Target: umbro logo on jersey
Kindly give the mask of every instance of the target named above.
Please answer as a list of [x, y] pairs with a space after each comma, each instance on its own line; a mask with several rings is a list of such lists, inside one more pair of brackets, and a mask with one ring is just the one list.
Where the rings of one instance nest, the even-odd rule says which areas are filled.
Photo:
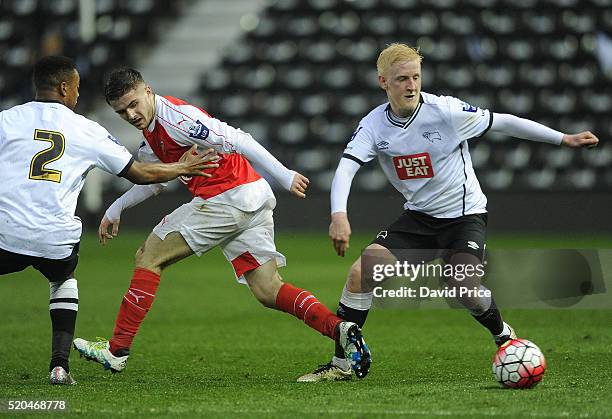
[[477, 250], [479, 249], [479, 245], [476, 242], [472, 241], [468, 241], [467, 244], [468, 247], [472, 249]]
[[383, 140], [383, 141], [378, 142], [376, 145], [379, 149], [384, 150], [389, 148], [389, 142]]
[[196, 138], [202, 140], [206, 139], [207, 138], [209, 134], [209, 130], [201, 121], [197, 120], [190, 126], [189, 131], [189, 136], [192, 138]]
[[393, 158], [394, 167], [400, 180], [404, 180], [424, 178], [432, 178], [434, 174], [430, 156], [426, 151], [425, 153], [421, 153], [403, 156], [397, 156]]
[[425, 132], [422, 134], [424, 138], [426, 138], [429, 142], [433, 143], [436, 140], [440, 141], [441, 139], [442, 141], [440, 133], [437, 131], [428, 131], [430, 132]]

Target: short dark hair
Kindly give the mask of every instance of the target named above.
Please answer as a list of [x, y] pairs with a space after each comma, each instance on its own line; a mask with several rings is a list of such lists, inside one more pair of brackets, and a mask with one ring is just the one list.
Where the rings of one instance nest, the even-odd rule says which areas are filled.
[[140, 72], [131, 68], [120, 68], [111, 71], [108, 75], [105, 85], [104, 93], [106, 101], [110, 104], [110, 101], [118, 99], [135, 88], [142, 83], [144, 83], [144, 80]]
[[64, 81], [68, 80], [73, 76], [76, 66], [72, 59], [64, 56], [45, 56], [35, 63], [33, 71], [33, 81], [36, 91], [49, 90], [54, 90]]

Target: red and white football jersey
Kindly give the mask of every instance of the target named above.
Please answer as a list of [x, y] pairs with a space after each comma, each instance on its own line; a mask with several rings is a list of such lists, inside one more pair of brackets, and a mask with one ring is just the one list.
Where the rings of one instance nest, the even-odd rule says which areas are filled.
[[203, 177], [181, 178], [191, 193], [209, 201], [228, 204], [246, 211], [256, 211], [269, 199], [275, 199], [270, 186], [253, 168], [247, 159], [236, 151], [238, 144], [244, 141], [254, 141], [250, 135], [219, 120], [210, 116], [206, 111], [177, 98], [156, 95], [156, 115], [148, 128], [142, 131], [145, 139], [139, 150], [139, 161], [160, 161], [166, 163], [177, 162], [184, 153], [195, 144], [200, 152], [212, 147], [220, 155], [219, 168], [206, 170], [214, 176], [209, 178]]

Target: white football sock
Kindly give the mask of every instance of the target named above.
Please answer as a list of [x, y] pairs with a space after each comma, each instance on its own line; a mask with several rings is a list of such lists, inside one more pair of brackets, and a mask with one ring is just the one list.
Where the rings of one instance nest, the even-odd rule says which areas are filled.
[[340, 302], [346, 306], [358, 310], [368, 310], [372, 307], [373, 294], [372, 292], [358, 293], [353, 293], [347, 290], [346, 285], [343, 289], [341, 297]]

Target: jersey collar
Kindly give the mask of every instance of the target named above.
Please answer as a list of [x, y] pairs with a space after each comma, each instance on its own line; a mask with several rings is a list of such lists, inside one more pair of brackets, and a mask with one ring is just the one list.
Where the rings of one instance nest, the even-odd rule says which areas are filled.
[[61, 101], [53, 99], [37, 99], [33, 101], [35, 102], [46, 103], [55, 103], [60, 104], [66, 106]]
[[387, 119], [391, 124], [400, 128], [405, 129], [412, 123], [418, 114], [424, 102], [422, 94], [420, 93], [419, 102], [415, 110], [411, 116], [406, 118], [401, 118], [394, 114], [391, 109], [390, 104], [386, 104], [385, 113]]

